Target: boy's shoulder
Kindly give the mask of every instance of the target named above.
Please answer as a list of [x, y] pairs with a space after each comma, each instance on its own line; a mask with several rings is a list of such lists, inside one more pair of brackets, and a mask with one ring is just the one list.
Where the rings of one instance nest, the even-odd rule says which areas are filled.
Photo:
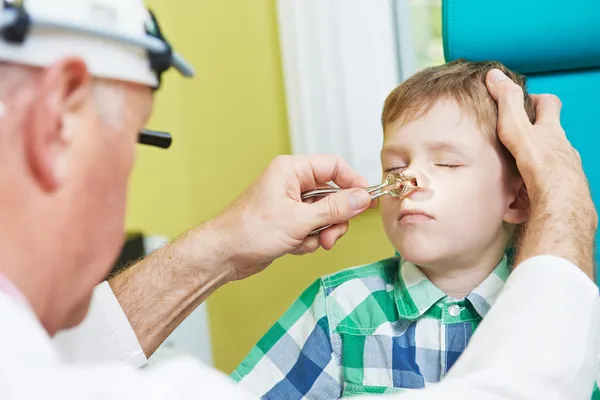
[[363, 336], [372, 334], [383, 326], [389, 327], [383, 331], [393, 330], [390, 323], [398, 320], [394, 293], [396, 288], [400, 261], [400, 257], [392, 257], [371, 263], [343, 270], [333, 274], [321, 277], [319, 281], [322, 311], [327, 317], [328, 329], [331, 334], [342, 334], [347, 333], [352, 335]]
[[389, 285], [394, 285], [398, 272], [400, 259], [399, 255], [371, 263], [353, 267], [328, 275], [322, 276], [320, 280], [327, 296], [333, 292], [345, 291], [345, 289], [354, 290], [357, 284], [364, 286], [371, 291], [390, 289]]

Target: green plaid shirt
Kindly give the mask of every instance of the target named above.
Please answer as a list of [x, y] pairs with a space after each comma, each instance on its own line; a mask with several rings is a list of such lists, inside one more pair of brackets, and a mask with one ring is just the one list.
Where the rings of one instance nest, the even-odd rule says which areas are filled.
[[443, 378], [464, 350], [473, 333], [496, 299], [509, 273], [506, 256], [488, 277], [463, 300], [452, 299], [439, 289], [413, 264], [404, 262], [399, 269], [399, 258], [395, 257], [371, 264], [350, 269], [321, 278], [311, 285], [257, 344], [232, 375], [243, 387], [264, 399], [332, 399], [369, 393], [387, 393], [422, 388]]

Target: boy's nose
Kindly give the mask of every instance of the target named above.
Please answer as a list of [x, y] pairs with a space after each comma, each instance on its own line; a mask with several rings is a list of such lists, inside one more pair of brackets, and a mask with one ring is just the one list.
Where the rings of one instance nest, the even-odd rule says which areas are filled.
[[[404, 171], [403, 170], [403, 175], [409, 178], [416, 180], [416, 184], [419, 188], [423, 189], [427, 188], [430, 179], [425, 172], [417, 168], [410, 167]], [[413, 184], [415, 183], [413, 180]]]

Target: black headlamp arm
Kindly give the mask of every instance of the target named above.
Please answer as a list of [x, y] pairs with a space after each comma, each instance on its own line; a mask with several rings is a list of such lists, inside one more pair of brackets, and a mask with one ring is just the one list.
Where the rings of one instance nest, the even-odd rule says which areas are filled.
[[139, 134], [138, 139], [138, 143], [166, 149], [169, 148], [172, 142], [172, 136], [167, 132], [156, 131], [147, 129], [142, 129]]
[[151, 68], [155, 72], [158, 83], [155, 89], [156, 91], [160, 88], [162, 80], [162, 74], [172, 66], [173, 62], [173, 52], [172, 47], [163, 35], [156, 17], [152, 10], [148, 10], [150, 17], [146, 24], [146, 34], [163, 42], [166, 48], [163, 50], [158, 52], [148, 48], [148, 56]]
[[16, 17], [13, 23], [2, 28], [1, 31], [2, 36], [5, 41], [11, 43], [22, 44], [25, 40], [30, 30], [31, 24], [31, 20], [28, 13], [24, 9], [22, 1], [14, 1], [2, 0], [4, 10], [12, 10], [16, 13]]

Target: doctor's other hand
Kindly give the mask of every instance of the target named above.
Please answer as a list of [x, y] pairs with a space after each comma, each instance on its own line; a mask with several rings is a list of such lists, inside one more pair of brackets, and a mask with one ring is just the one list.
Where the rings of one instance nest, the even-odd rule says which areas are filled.
[[[216, 228], [225, 236], [223, 240], [232, 270], [232, 279], [242, 279], [261, 271], [276, 259], [286, 254], [302, 254], [311, 253], [322, 247], [327, 250], [331, 249], [335, 244], [348, 230], [348, 220], [375, 205], [371, 200], [369, 194], [361, 188], [368, 186], [366, 180], [353, 170], [341, 157], [332, 155], [313, 155], [311, 156], [279, 156], [272, 161], [263, 174], [246, 189], [234, 203], [212, 221]], [[332, 182], [341, 188], [349, 188], [312, 203], [303, 203], [301, 199], [302, 192], [325, 186], [328, 182]], [[317, 235], [309, 236], [310, 232], [320, 227], [334, 224]]]
[[[530, 202], [530, 213], [516, 261], [521, 261], [536, 254], [553, 254], [570, 260], [593, 279], [595, 270], [594, 261], [595, 235], [598, 223], [598, 216], [579, 154], [569, 141], [561, 125], [560, 116], [562, 104], [558, 97], [548, 94], [531, 96], [536, 114], [536, 121], [532, 124], [529, 120], [524, 108], [524, 94], [522, 89], [499, 70], [491, 70], [487, 76], [486, 82], [488, 90], [498, 105], [498, 136], [507, 149], [513, 154], [525, 185]], [[549, 235], [556, 231], [557, 235]]]
[[523, 90], [499, 70], [493, 69], [487, 75], [487, 86], [491, 96], [498, 102], [498, 135], [503, 144], [514, 156], [520, 173], [527, 186], [532, 203], [549, 197], [559, 187], [564, 189], [563, 184], [569, 182], [569, 188], [576, 191], [591, 203], [591, 198], [588, 182], [583, 170], [581, 159], [576, 149], [571, 145], [561, 124], [560, 117], [562, 104], [558, 97], [549, 94], [531, 95], [536, 113], [536, 120], [532, 125], [525, 111]]

